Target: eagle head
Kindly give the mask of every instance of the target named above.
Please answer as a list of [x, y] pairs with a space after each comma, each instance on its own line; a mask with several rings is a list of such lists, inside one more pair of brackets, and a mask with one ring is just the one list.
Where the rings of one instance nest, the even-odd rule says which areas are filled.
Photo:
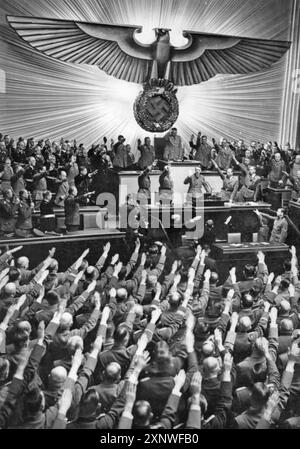
[[169, 33], [170, 29], [158, 28], [156, 28], [154, 29], [157, 40], [157, 41], [170, 42], [170, 35]]

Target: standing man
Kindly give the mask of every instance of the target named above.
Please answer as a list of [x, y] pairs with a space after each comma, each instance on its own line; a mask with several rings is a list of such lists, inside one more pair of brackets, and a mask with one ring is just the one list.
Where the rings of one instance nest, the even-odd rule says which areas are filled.
[[272, 157], [270, 171], [269, 175], [270, 187], [276, 188], [282, 186], [283, 186], [283, 175], [286, 170], [286, 166], [284, 161], [282, 160], [281, 155], [279, 152], [275, 153], [274, 160]]
[[228, 139], [223, 138], [220, 146], [216, 143], [215, 139], [212, 139], [215, 148], [217, 152], [216, 161], [218, 165], [221, 170], [226, 170], [231, 167], [232, 162], [233, 158], [233, 152], [227, 140]]
[[153, 167], [152, 165], [148, 167], [139, 175], [138, 180], [138, 184], [139, 188], [137, 198], [138, 201], [150, 204], [151, 200], [151, 183], [150, 174]]
[[223, 187], [220, 193], [223, 201], [227, 201], [232, 202], [235, 200], [236, 195], [239, 185], [238, 179], [237, 177], [233, 175], [233, 171], [232, 168], [227, 169], [226, 174], [226, 175], [221, 171], [216, 162], [216, 161], [212, 160], [212, 162], [214, 166], [218, 172], [223, 181]]
[[192, 149], [192, 159], [198, 161], [199, 161], [200, 165], [203, 170], [206, 170], [211, 168], [211, 154], [212, 148], [207, 142], [207, 136], [202, 136], [201, 138], [201, 132], [199, 132], [197, 138], [196, 144], [194, 144], [194, 135], [191, 136], [190, 146]]
[[293, 176], [287, 173], [288, 172], [283, 172], [284, 175], [289, 179], [292, 184], [292, 189], [293, 187], [292, 193], [292, 197], [290, 198], [294, 201], [299, 203], [300, 201], [300, 170], [298, 170], [295, 178], [294, 176]]
[[14, 198], [12, 189], [8, 189], [3, 192], [3, 199], [0, 200], [0, 235], [8, 237], [14, 234], [16, 221], [15, 216], [19, 203], [19, 198]]
[[166, 161], [182, 161], [184, 156], [184, 152], [182, 144], [182, 140], [181, 138], [177, 133], [177, 129], [173, 128], [170, 133], [168, 133], [165, 137], [165, 146], [163, 155], [163, 159]]
[[31, 236], [33, 229], [32, 218], [32, 214], [34, 210], [34, 204], [32, 201], [30, 193], [26, 190], [20, 192], [20, 202], [18, 208], [18, 216], [16, 226], [16, 233], [15, 231], [17, 237], [26, 238]]
[[187, 201], [188, 203], [192, 203], [193, 206], [196, 206], [196, 200], [202, 196], [202, 192], [203, 186], [207, 193], [211, 194], [212, 193], [212, 189], [208, 182], [205, 179], [201, 174], [201, 170], [202, 171], [200, 166], [199, 166], [195, 168], [195, 172], [193, 175], [191, 171], [190, 171], [189, 175], [184, 181], [185, 185], [189, 184], [189, 187], [187, 197]]
[[64, 202], [65, 212], [65, 224], [68, 232], [72, 232], [80, 230], [80, 202], [85, 198], [94, 194], [95, 192], [88, 193], [82, 196], [77, 196], [78, 194], [77, 188], [74, 186], [69, 188], [69, 193]]
[[45, 166], [43, 166], [38, 168], [38, 173], [34, 175], [33, 180], [33, 200], [35, 203], [37, 207], [39, 207], [43, 199], [43, 195], [47, 190], [47, 180], [46, 178], [48, 174]]
[[56, 206], [63, 207], [64, 205], [64, 201], [68, 194], [69, 190], [69, 185], [67, 179], [67, 175], [65, 171], [61, 171], [60, 176], [59, 182], [60, 184], [58, 188], [57, 194], [54, 202]]
[[114, 155], [113, 160], [113, 167], [119, 170], [121, 170], [127, 167], [127, 151], [125, 145], [125, 140], [124, 136], [120, 135], [118, 138], [118, 142], [117, 143], [113, 145], [113, 150], [112, 150]]
[[271, 236], [269, 242], [272, 243], [285, 243], [287, 237], [288, 227], [288, 223], [286, 218], [285, 217], [285, 209], [281, 208], [280, 207], [277, 211], [277, 216], [275, 217], [261, 212], [256, 209], [254, 212], [255, 212], [258, 217], [265, 217], [273, 221], [274, 221], [273, 228], [271, 234]]
[[4, 165], [3, 170], [4, 171], [0, 172], [1, 186], [1, 191], [3, 192], [6, 190], [11, 188], [11, 179], [13, 178], [14, 174], [14, 172], [11, 165], [11, 159], [7, 158]]
[[243, 184], [241, 188], [237, 193], [236, 197], [236, 201], [241, 202], [253, 201], [257, 201], [257, 195], [258, 195], [261, 178], [256, 175], [256, 167], [242, 164], [240, 163], [234, 158], [235, 163], [240, 167], [243, 172], [245, 176], [242, 182]]
[[144, 141], [144, 145], [141, 144], [141, 140], [139, 138], [138, 143], [138, 150], [140, 151], [141, 155], [137, 163], [137, 167], [142, 170], [148, 169], [146, 168], [152, 165], [155, 159], [155, 152], [154, 148], [151, 144], [151, 141], [149, 137], [146, 137]]
[[173, 192], [174, 186], [173, 181], [171, 178], [170, 168], [169, 165], [166, 165], [162, 173], [159, 178], [159, 191], [160, 203], [165, 203], [171, 204], [173, 199]]
[[88, 202], [88, 196], [85, 194], [88, 194], [90, 190], [91, 181], [94, 176], [99, 172], [97, 171], [89, 174], [87, 168], [84, 166], [80, 168], [80, 173], [79, 175], [75, 177], [75, 185], [77, 189], [78, 193], [78, 194], [81, 198], [82, 196], [81, 203], [82, 206], [86, 206]]

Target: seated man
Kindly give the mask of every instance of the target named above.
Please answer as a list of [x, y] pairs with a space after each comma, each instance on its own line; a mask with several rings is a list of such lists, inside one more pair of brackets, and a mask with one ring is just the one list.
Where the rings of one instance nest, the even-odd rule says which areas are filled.
[[272, 243], [285, 243], [287, 237], [288, 227], [288, 223], [286, 218], [285, 217], [285, 209], [281, 208], [280, 207], [277, 211], [277, 216], [275, 217], [261, 212], [256, 209], [254, 212], [256, 213], [258, 217], [262, 216], [274, 221], [273, 228], [271, 234], [271, 236], [269, 242]]

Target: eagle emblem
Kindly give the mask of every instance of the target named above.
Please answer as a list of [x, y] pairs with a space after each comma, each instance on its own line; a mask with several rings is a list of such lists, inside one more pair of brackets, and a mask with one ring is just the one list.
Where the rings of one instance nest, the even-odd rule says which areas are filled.
[[114, 25], [42, 18], [7, 16], [8, 22], [21, 38], [37, 50], [50, 57], [74, 64], [87, 64], [96, 65], [109, 75], [126, 81], [143, 85], [143, 90], [136, 100], [134, 106], [134, 112], [137, 123], [145, 130], [153, 132], [163, 132], [171, 128], [178, 117], [179, 109], [176, 94], [176, 86], [187, 86], [202, 83], [219, 74], [246, 74], [267, 69], [280, 59], [290, 47], [291, 42], [212, 34], [190, 31], [183, 31], [183, 36], [187, 38], [187, 44], [181, 47], [174, 47], [170, 42], [170, 29], [155, 28], [155, 40], [150, 44], [141, 44], [136, 37], [142, 30], [142, 26], [130, 25]]

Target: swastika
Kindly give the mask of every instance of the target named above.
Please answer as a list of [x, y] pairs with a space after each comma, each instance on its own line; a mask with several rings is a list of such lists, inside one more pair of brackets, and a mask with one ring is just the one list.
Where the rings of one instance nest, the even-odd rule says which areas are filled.
[[159, 121], [165, 118], [170, 112], [170, 108], [168, 102], [163, 99], [162, 97], [158, 96], [150, 99], [147, 103], [147, 112], [154, 118], [158, 121]]

